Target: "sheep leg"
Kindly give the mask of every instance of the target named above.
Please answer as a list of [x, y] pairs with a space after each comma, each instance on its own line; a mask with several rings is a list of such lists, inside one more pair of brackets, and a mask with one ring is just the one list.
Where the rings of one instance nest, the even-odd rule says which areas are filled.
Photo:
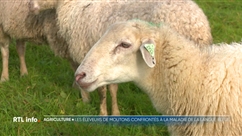
[[83, 102], [85, 103], [89, 103], [90, 101], [90, 97], [89, 93], [85, 91], [80, 88], [80, 92], [82, 99]]
[[[83, 102], [85, 103], [89, 103], [91, 101], [89, 93], [85, 91], [80, 88], [79, 87], [76, 83], [74, 79], [74, 81], [72, 85], [73, 88], [78, 88], [80, 91], [80, 95], [82, 99]], [[79, 65], [78, 64], [74, 62], [70, 59], [69, 61], [72, 69], [74, 70], [72, 71], [76, 71], [76, 69], [77, 69]]]
[[100, 115], [108, 115], [107, 109], [106, 98], [106, 94], [107, 90], [106, 86], [101, 86], [103, 87], [99, 87], [98, 90], [99, 95], [100, 99]]
[[9, 76], [8, 65], [9, 61], [8, 63], [9, 57], [9, 41], [10, 41], [9, 37], [7, 37], [4, 33], [2, 28], [0, 28], [0, 44], [1, 48], [2, 60], [2, 71], [1, 78], [1, 82], [8, 80], [9, 80]]
[[109, 85], [109, 89], [112, 99], [112, 115], [120, 115], [120, 112], [118, 107], [117, 98], [118, 84], [111, 84]]
[[29, 74], [28, 73], [25, 60], [25, 42], [21, 40], [17, 40], [16, 43], [17, 52], [19, 57], [20, 63], [20, 72], [21, 76], [25, 75]]
[[8, 80], [9, 80], [9, 74], [8, 67], [9, 53], [9, 45], [10, 44], [6, 43], [2, 45], [1, 46], [2, 61], [2, 69], [3, 67], [1, 77], [1, 82]]

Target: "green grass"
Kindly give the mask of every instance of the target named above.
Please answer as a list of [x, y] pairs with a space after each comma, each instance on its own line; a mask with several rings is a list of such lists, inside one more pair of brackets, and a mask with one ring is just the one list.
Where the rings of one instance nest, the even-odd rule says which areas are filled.
[[[84, 104], [79, 96], [79, 91], [71, 87], [73, 82], [74, 74], [67, 61], [53, 55], [48, 46], [37, 46], [29, 44], [27, 45], [26, 59], [29, 75], [22, 77], [19, 76], [19, 62], [15, 47], [12, 43], [10, 47], [10, 80], [0, 84], [0, 135], [22, 135], [20, 136], [29, 135], [54, 135], [69, 136], [74, 135], [93, 136], [104, 135], [133, 136], [153, 136], [168, 135], [166, 127], [162, 126], [133, 126], [99, 125], [61, 122], [55, 122], [25, 123], [12, 123], [13, 117], [34, 117], [39, 119], [43, 119], [44, 115], [98, 115], [99, 111], [99, 100], [98, 93], [96, 92], [91, 93], [92, 100], [90, 104]], [[224, 42], [228, 43], [241, 41], [242, 35], [242, 29], [241, 25], [242, 19], [242, 2], [239, 0], [227, 0], [212, 2], [211, 0], [207, 2], [204, 0], [197, 0], [198, 3], [208, 17], [211, 26], [214, 39], [214, 43]], [[148, 97], [135, 86], [131, 83], [119, 84], [118, 101], [120, 110], [122, 115], [156, 115], [158, 114], [153, 107]], [[108, 94], [108, 104], [109, 112], [110, 114], [111, 102], [110, 97]]]
[[242, 1], [238, 0], [197, 0], [197, 4], [201, 7], [207, 16], [210, 23], [211, 28], [213, 37], [213, 42], [216, 43], [223, 42], [227, 43], [236, 42], [240, 42], [242, 38], [242, 30], [241, 26], [242, 16]]

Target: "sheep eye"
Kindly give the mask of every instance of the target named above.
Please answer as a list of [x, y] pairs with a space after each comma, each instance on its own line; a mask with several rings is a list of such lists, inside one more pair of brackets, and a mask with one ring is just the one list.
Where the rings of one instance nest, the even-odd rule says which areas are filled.
[[132, 45], [131, 44], [122, 42], [123, 43], [121, 43], [118, 45], [124, 48], [128, 48]]

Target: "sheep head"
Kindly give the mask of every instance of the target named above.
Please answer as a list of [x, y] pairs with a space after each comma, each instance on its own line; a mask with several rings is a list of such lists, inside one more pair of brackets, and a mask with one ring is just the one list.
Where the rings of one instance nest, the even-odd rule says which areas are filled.
[[156, 43], [154, 39], [157, 34], [153, 29], [147, 29], [147, 27], [143, 27], [149, 25], [145, 22], [139, 21], [129, 21], [125, 22], [117, 23], [111, 26], [107, 31], [100, 39], [91, 49], [87, 54], [81, 64], [76, 71], [75, 75], [76, 77], [76, 81], [80, 86], [82, 88], [87, 91], [92, 91], [99, 87], [107, 84], [124, 82], [135, 81], [146, 76], [147, 71], [151, 70], [155, 65], [155, 49]]

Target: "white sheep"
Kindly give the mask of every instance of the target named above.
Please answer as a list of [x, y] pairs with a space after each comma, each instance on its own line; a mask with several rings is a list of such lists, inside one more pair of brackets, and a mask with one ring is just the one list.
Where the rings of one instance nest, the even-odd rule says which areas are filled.
[[[16, 46], [17, 50], [20, 60], [20, 71], [21, 75], [28, 74], [26, 65], [25, 60], [25, 42], [28, 41], [34, 42], [40, 44], [48, 44], [54, 53], [59, 56], [68, 59], [74, 71], [78, 67], [78, 63], [74, 62], [73, 59], [76, 60], [75, 58], [79, 58], [79, 55], [74, 57], [72, 58], [69, 54], [69, 47], [64, 39], [57, 33], [59, 28], [56, 24], [56, 13], [55, 9], [48, 9], [42, 12], [38, 12], [38, 15], [35, 15], [29, 12], [29, 8], [32, 6], [29, 0], [24, 0], [16, 2], [17, 1], [5, 1], [1, 0], [0, 3], [0, 45], [2, 57], [3, 68], [1, 77], [1, 81], [5, 81], [9, 79], [8, 65], [9, 51], [9, 44], [12, 39], [16, 39]], [[109, 88], [111, 90], [117, 90], [117, 85], [110, 85]], [[88, 51], [90, 47], [82, 50], [83, 54]], [[116, 93], [110, 92], [113, 98], [116, 98]], [[105, 88], [100, 87], [100, 92], [105, 91]], [[86, 98], [90, 97], [86, 96], [84, 92], [84, 103]], [[114, 109], [119, 109], [115, 107], [117, 105], [114, 104]], [[106, 106], [106, 103], [100, 103], [105, 106]], [[113, 100], [115, 103], [115, 99]], [[15, 12], [8, 12], [13, 11]]]
[[[42, 12], [38, 15], [29, 14], [29, 10], [28, 7], [29, 3], [27, 0], [17, 1], [19, 2], [13, 1], [9, 1], [1, 0], [0, 3], [0, 43], [2, 58], [3, 68], [1, 78], [1, 82], [9, 79], [8, 65], [9, 51], [9, 44], [11, 39], [16, 39], [16, 44], [17, 50], [20, 60], [20, 71], [21, 75], [28, 74], [24, 56], [25, 56], [25, 41], [31, 41], [40, 44], [49, 44], [52, 50], [58, 55], [62, 57], [69, 57], [67, 48], [66, 43], [63, 38], [57, 35], [58, 29], [55, 18], [56, 16], [55, 10], [47, 10]], [[9, 12], [13, 10], [15, 12]]]
[[[55, 8], [58, 15], [58, 24], [60, 28], [60, 35], [65, 38], [68, 43], [71, 57], [77, 64], [81, 63], [85, 54], [103, 34], [108, 26], [117, 21], [124, 21], [135, 18], [144, 20], [155, 23], [165, 22], [167, 23], [181, 34], [196, 42], [200, 46], [205, 46], [212, 43], [212, 38], [208, 21], [202, 10], [197, 5], [197, 4], [190, 0], [179, 1], [173, 0], [163, 0], [155, 2], [144, 2], [124, 1], [126, 2], [116, 1], [108, 2], [104, 0], [98, 2], [94, 1], [62, 0], [47, 0], [43, 1], [39, 0], [31, 0], [30, 5], [30, 10], [37, 13], [46, 9]], [[112, 94], [112, 114], [119, 115], [119, 112], [116, 98], [117, 86], [113, 85], [114, 90], [110, 91]], [[106, 102], [106, 90], [104, 87], [100, 94], [101, 102], [100, 115], [107, 115]], [[87, 100], [89, 99], [88, 94], [82, 91], [83, 98]]]
[[[70, 55], [69, 47], [64, 39], [58, 34], [59, 28], [57, 25], [56, 14], [56, 9], [48, 9], [44, 11], [38, 13], [38, 15], [35, 15], [29, 12], [29, 7], [31, 7], [29, 0], [15, 1], [6, 1], [0, 0], [0, 45], [2, 57], [3, 68], [2, 72], [1, 81], [5, 81], [9, 79], [8, 65], [9, 51], [9, 44], [12, 39], [16, 39], [16, 46], [17, 50], [20, 60], [20, 71], [21, 75], [28, 74], [26, 65], [25, 60], [25, 41], [29, 41], [40, 44], [48, 44], [53, 52], [60, 57], [68, 59], [74, 71], [78, 66], [78, 64], [74, 62]], [[117, 90], [116, 86], [110, 86], [109, 88], [112, 90]], [[116, 94], [111, 93], [114, 97], [112, 98], [116, 98]], [[74, 59], [79, 57], [77, 55]], [[89, 47], [86, 52], [91, 48]], [[16, 11], [14, 12], [8, 12], [10, 11]], [[101, 92], [103, 88], [101, 88], [100, 91]], [[84, 97], [85, 98], [88, 96]]]
[[144, 21], [132, 21], [117, 23], [111, 26], [107, 31], [88, 53], [82, 63], [75, 72], [77, 82], [81, 87], [85, 83], [85, 90], [90, 92], [99, 86], [114, 83], [127, 82], [132, 81], [148, 94], [153, 104], [157, 111], [165, 115], [230, 115], [230, 121], [182, 125], [174, 125], [168, 126], [169, 132], [173, 135], [220, 135], [218, 136], [238, 135], [242, 135], [242, 75], [242, 45], [235, 43], [230, 45], [224, 44], [214, 45], [200, 49], [191, 41], [180, 35], [167, 25], [153, 26]]
[[[0, 1], [0, 45], [2, 57], [3, 68], [1, 77], [1, 81], [9, 80], [8, 64], [9, 52], [9, 44], [12, 39], [16, 39], [16, 46], [17, 50], [20, 60], [20, 71], [21, 75], [28, 74], [25, 59], [25, 42], [28, 41], [34, 42], [40, 44], [48, 44], [54, 53], [59, 56], [68, 59], [73, 69], [76, 70], [78, 64], [73, 62], [73, 58], [78, 58], [78, 56], [71, 58], [69, 54], [69, 47], [64, 39], [57, 33], [59, 28], [56, 24], [56, 13], [55, 9], [48, 9], [42, 12], [38, 12], [38, 15], [35, 15], [29, 12], [29, 8], [31, 6], [28, 0], [23, 0], [18, 2], [14, 1]], [[111, 90], [117, 90], [117, 85], [110, 85], [109, 88]], [[116, 93], [111, 92], [112, 98], [116, 98]], [[86, 52], [91, 48], [89, 47], [82, 52], [84, 53]], [[105, 89], [101, 87], [99, 92], [105, 91]], [[87, 98], [90, 96], [85, 96], [82, 98]], [[106, 106], [105, 102], [101, 104]], [[114, 107], [115, 110], [119, 108]], [[16, 11], [14, 12], [8, 12], [10, 11]], [[88, 100], [84, 100], [84, 102]]]

